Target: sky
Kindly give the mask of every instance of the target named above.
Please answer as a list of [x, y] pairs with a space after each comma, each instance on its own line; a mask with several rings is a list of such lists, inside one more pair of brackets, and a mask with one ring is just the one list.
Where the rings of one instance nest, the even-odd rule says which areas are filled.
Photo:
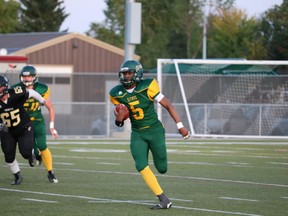
[[[105, 17], [103, 11], [106, 7], [105, 0], [82, 0], [78, 1], [72, 0], [64, 0], [65, 13], [69, 13], [70, 14], [65, 20], [60, 29], [61, 31], [68, 29], [68, 32], [75, 32], [85, 34], [90, 28], [90, 24], [93, 22], [101, 23], [100, 22], [104, 21]], [[284, 0], [236, 0], [236, 4], [237, 8], [243, 9], [247, 12], [249, 16], [258, 16], [266, 10], [276, 5], [280, 5]], [[137, 2], [137, 0], [134, 1]]]

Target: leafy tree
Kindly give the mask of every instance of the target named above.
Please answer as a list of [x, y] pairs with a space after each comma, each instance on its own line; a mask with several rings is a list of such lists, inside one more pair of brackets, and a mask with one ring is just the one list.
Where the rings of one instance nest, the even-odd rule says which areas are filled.
[[[183, 0], [179, 1], [175, 0], [152, 0], [148, 1], [142, 0], [137, 0], [143, 4], [142, 5], [142, 40], [141, 44], [136, 46], [136, 53], [142, 57], [141, 61], [145, 68], [155, 67], [157, 58], [195, 58], [201, 56], [202, 40], [202, 34], [203, 8], [205, 4], [212, 1], [194, 0]], [[124, 46], [125, 0], [106, 0], [107, 8], [104, 12], [106, 16], [105, 22], [101, 23], [92, 23], [87, 34], [93, 37], [123, 48]], [[214, 2], [216, 7], [229, 8], [234, 2], [234, 0], [215, 0]]]
[[[148, 1], [142, 0], [142, 43], [136, 46], [136, 52], [142, 57], [141, 60], [145, 68], [150, 68], [155, 67], [157, 62], [157, 58], [171, 58], [171, 50], [175, 52], [171, 46], [168, 50], [169, 46], [170, 40], [173, 36], [173, 32], [179, 32], [179, 20], [181, 16], [181, 13], [177, 13], [179, 9], [180, 4], [183, 4], [183, 1], [172, 0], [168, 0], [156, 1], [158, 0]], [[187, 2], [187, 0], [184, 1]]]
[[10, 1], [0, 0], [0, 12], [1, 16], [0, 23], [0, 32], [3, 33], [11, 33], [16, 32], [19, 24], [18, 19], [18, 14], [21, 8], [19, 3], [15, 1], [9, 0]]
[[90, 30], [86, 32], [87, 35], [98, 39], [114, 45], [118, 47], [124, 48], [125, 16], [125, 0], [105, 0], [105, 2], [107, 6], [107, 10], [103, 10], [106, 17], [104, 22], [102, 23], [91, 23], [90, 28]]
[[248, 19], [247, 15], [244, 11], [233, 8], [234, 9], [223, 10], [217, 15], [213, 15], [209, 17], [210, 29], [208, 40], [208, 58], [235, 58], [256, 59], [260, 59], [264, 57], [266, 52], [261, 40], [260, 39], [259, 22], [254, 18]]
[[[264, 58], [266, 51], [260, 29], [259, 20], [254, 18], [248, 19], [245, 12], [237, 10], [233, 7], [235, 0], [183, 0], [179, 1], [175, 0], [151, 0], [147, 1], [143, 0], [136, 0], [142, 3], [142, 37], [141, 44], [136, 46], [136, 53], [142, 57], [141, 61], [146, 69], [155, 67], [157, 58], [202, 58], [203, 16], [204, 9], [209, 9], [207, 38], [208, 58], [235, 58], [258, 59]], [[92, 23], [90, 29], [87, 33], [91, 36], [120, 47], [124, 48], [125, 0], [106, 0], [107, 8], [104, 12], [106, 16], [104, 23]]]
[[267, 48], [267, 59], [276, 60], [288, 60], [288, 44], [285, 42], [288, 41], [288, 0], [283, 0], [283, 3], [279, 6], [275, 6], [264, 13], [262, 17], [261, 28], [261, 32], [263, 36], [265, 44]]
[[19, 31], [26, 32], [49, 32], [59, 31], [62, 23], [69, 14], [65, 14], [64, 11], [65, 8], [61, 6], [63, 4], [63, 0], [20, 0], [22, 7], [22, 12], [20, 16], [21, 24]]
[[[165, 47], [168, 42], [168, 35], [171, 28], [176, 27], [176, 22], [174, 18], [175, 14], [171, 6], [179, 1], [173, 0], [167, 0], [159, 1], [155, 0], [147, 1], [141, 0], [143, 1], [137, 1], [142, 3], [142, 44], [136, 46], [136, 53], [141, 55], [141, 61], [146, 68], [153, 64], [156, 65], [156, 59], [160, 56], [165, 57], [169, 56]], [[106, 18], [103, 23], [91, 23], [89, 32], [86, 32], [88, 35], [119, 47], [124, 48], [125, 20], [125, 0], [106, 0], [107, 8], [104, 12]], [[166, 27], [170, 24], [169, 28]]]

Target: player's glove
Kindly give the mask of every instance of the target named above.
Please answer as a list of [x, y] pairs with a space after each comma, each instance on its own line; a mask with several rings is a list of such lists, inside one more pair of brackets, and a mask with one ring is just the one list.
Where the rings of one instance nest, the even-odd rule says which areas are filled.
[[6, 132], [8, 132], [8, 128], [6, 124], [4, 123], [0, 123], [0, 132], [8, 133]]

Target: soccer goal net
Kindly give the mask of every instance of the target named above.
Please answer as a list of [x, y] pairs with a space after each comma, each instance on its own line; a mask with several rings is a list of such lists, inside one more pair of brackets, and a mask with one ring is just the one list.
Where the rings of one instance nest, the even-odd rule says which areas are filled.
[[[288, 61], [260, 61], [238, 60], [203, 60], [181, 59], [157, 59], [157, 78], [162, 92], [176, 108], [181, 115], [183, 123], [190, 129], [193, 136], [208, 137], [247, 137], [254, 138], [259, 137], [288, 138]], [[165, 123], [167, 135], [177, 134], [177, 129], [173, 121], [165, 109], [158, 105], [158, 116]]]

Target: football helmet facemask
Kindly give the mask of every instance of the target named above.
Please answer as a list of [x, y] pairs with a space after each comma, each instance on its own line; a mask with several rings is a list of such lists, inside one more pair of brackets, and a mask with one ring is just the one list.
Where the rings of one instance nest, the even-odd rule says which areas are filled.
[[6, 94], [8, 93], [9, 86], [8, 82], [9, 83], [8, 79], [5, 77], [1, 75], [0, 76], [0, 87], [3, 87], [4, 86], [3, 90], [1, 90], [0, 94], [0, 98], [1, 98]]
[[[121, 65], [119, 73], [119, 79], [121, 84], [125, 87], [129, 87], [133, 85], [135, 83], [140, 82], [143, 78], [143, 68], [141, 64], [137, 61], [133, 60], [127, 60]], [[124, 75], [125, 72], [133, 72], [134, 74], [134, 75], [131, 80], [127, 80]]]
[[[28, 86], [32, 85], [36, 82], [38, 81], [38, 77], [36, 68], [34, 66], [28, 65], [23, 67], [20, 73], [19, 78], [21, 82], [22, 83], [26, 86]], [[22, 78], [25, 76], [31, 76], [33, 77], [32, 81], [26, 81]]]

